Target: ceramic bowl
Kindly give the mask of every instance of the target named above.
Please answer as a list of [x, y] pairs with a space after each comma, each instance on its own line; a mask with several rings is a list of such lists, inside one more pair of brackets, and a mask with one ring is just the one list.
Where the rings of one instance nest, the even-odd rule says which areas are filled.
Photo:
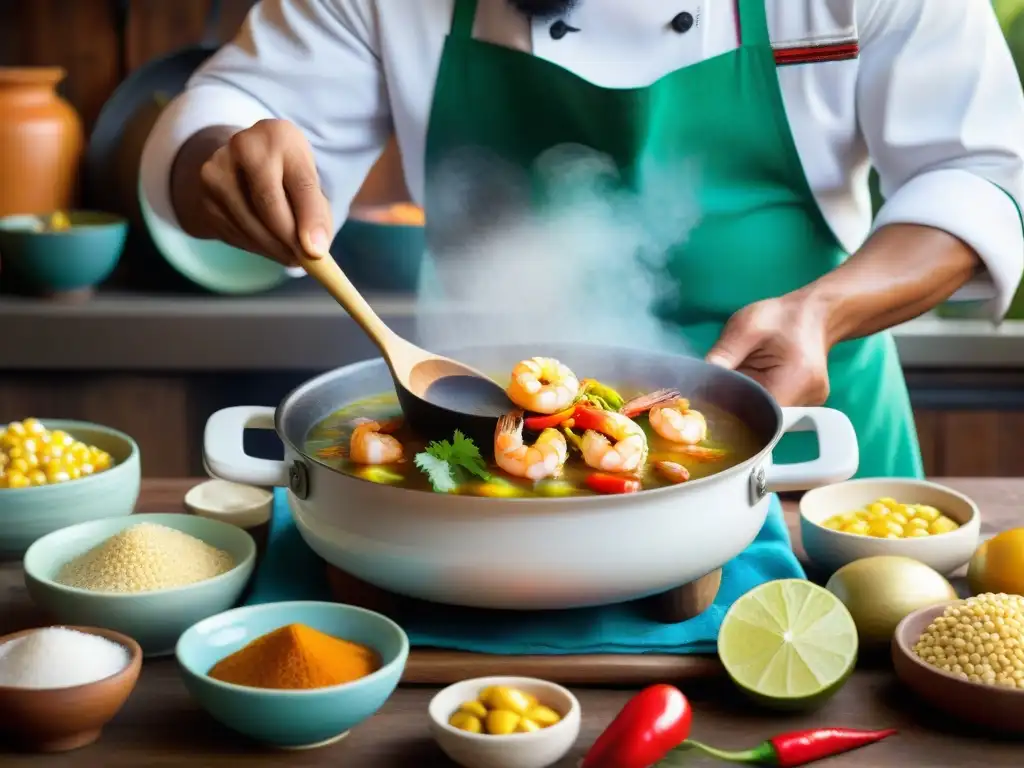
[[[260, 293], [281, 285], [289, 280], [289, 271], [274, 261], [215, 240], [202, 240], [191, 237], [156, 213], [142, 191], [140, 182], [138, 197], [141, 215], [147, 231], [156, 249], [173, 269], [192, 282], [213, 293], [232, 295], [242, 295]], [[298, 269], [295, 275], [306, 273]]]
[[[176, 654], [186, 687], [204, 710], [223, 725], [255, 740], [280, 748], [298, 749], [325, 746], [336, 741], [377, 712], [393, 693], [404, 671], [410, 649], [407, 635], [397, 624], [380, 614], [353, 606], [323, 602], [284, 602], [238, 608], [205, 620], [188, 629], [177, 643]], [[261, 636], [294, 622], [375, 649], [381, 658], [382, 667], [367, 677], [343, 685], [307, 690], [260, 689], [224, 683], [206, 675], [216, 663]]]
[[407, 214], [402, 216], [392, 215], [392, 211], [402, 213], [414, 210], [410, 205], [354, 209], [340, 230], [331, 248], [332, 255], [353, 283], [363, 291], [408, 292], [417, 290], [426, 248], [425, 227]]
[[20, 215], [0, 218], [0, 254], [3, 260], [5, 282], [9, 277], [17, 289], [33, 293], [67, 294], [90, 289], [104, 282], [114, 270], [123, 252], [128, 230], [127, 220], [112, 214], [82, 211], [68, 213], [70, 228], [58, 230], [40, 229], [49, 216]]
[[[41, 538], [30, 547], [24, 558], [25, 580], [31, 599], [60, 623], [107, 627], [134, 638], [148, 657], [171, 654], [181, 633], [198, 621], [233, 607], [243, 592], [254, 569], [256, 550], [254, 540], [247, 532], [230, 524], [185, 514], [141, 514], [123, 518], [94, 521], [65, 528]], [[229, 553], [237, 563], [233, 569], [212, 579], [177, 588], [139, 593], [95, 592], [61, 585], [53, 581], [63, 565], [126, 528], [145, 522], [158, 524], [181, 531]]]
[[[968, 562], [979, 544], [980, 526], [980, 512], [973, 501], [961, 493], [932, 482], [909, 479], [858, 479], [825, 486], [807, 492], [800, 501], [800, 525], [803, 546], [808, 558], [817, 566], [830, 573], [855, 560], [880, 555], [905, 556], [922, 562], [944, 575], [949, 575]], [[826, 528], [820, 524], [833, 515], [853, 511], [884, 497], [890, 497], [898, 502], [931, 505], [961, 525], [957, 530], [929, 537], [904, 539], [882, 539], [846, 533]]]
[[921, 608], [907, 616], [897, 627], [892, 642], [892, 658], [896, 674], [903, 683], [931, 706], [949, 715], [957, 721], [1008, 735], [1024, 736], [1024, 689], [1011, 689], [970, 682], [927, 664], [916, 656], [912, 649], [923, 632], [951, 603]]
[[251, 529], [267, 523], [271, 518], [274, 500], [273, 494], [267, 490], [253, 486], [238, 484], [223, 480], [213, 479], [196, 485], [187, 492], [184, 499], [184, 504], [192, 513], [203, 517], [228, 523], [244, 529]]
[[[572, 749], [578, 737], [581, 723], [581, 709], [578, 700], [568, 689], [554, 683], [539, 679], [523, 677], [486, 677], [466, 680], [451, 685], [437, 693], [430, 702], [428, 710], [432, 735], [445, 754], [462, 768], [545, 768], [558, 762]], [[510, 687], [534, 695], [540, 704], [546, 705], [562, 715], [562, 720], [556, 724], [538, 731], [500, 736], [470, 733], [453, 727], [447, 722], [464, 702], [477, 699], [486, 687], [497, 685]]]
[[[128, 666], [114, 675], [98, 681], [72, 687], [52, 689], [30, 689], [0, 686], [0, 735], [33, 752], [64, 752], [91, 744], [100, 737], [102, 728], [119, 712], [136, 685], [141, 668], [142, 652], [138, 644], [131, 638], [110, 630], [80, 626], [72, 626], [68, 628], [99, 636], [128, 648], [130, 659]], [[26, 630], [0, 637], [0, 645], [34, 631]]]
[[49, 430], [63, 430], [76, 439], [104, 450], [111, 455], [115, 463], [110, 469], [84, 478], [54, 485], [0, 490], [0, 559], [20, 557], [35, 540], [56, 530], [78, 523], [107, 518], [117, 518], [129, 515], [134, 511], [140, 489], [141, 473], [139, 448], [133, 439], [123, 433], [105, 426], [85, 422], [43, 419], [42, 423]]

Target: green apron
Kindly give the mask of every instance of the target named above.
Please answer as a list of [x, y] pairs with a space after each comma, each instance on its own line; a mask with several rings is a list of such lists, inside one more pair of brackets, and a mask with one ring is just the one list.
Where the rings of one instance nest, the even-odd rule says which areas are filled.
[[[684, 242], [669, 247], [667, 268], [678, 288], [669, 304], [660, 308], [660, 317], [683, 333], [701, 355], [709, 351], [731, 314], [748, 304], [799, 289], [837, 267], [847, 256], [821, 213], [806, 178], [787, 119], [768, 30], [764, 0], [738, 0], [742, 44], [738, 49], [670, 73], [647, 88], [613, 89], [598, 86], [557, 65], [520, 51], [472, 38], [477, 0], [455, 0], [452, 26], [441, 58], [427, 137], [425, 203], [431, 257], [443, 261], [451, 211], [444, 211], [444, 177], [437, 171], [445, 160], [473, 148], [482, 148], [505, 165], [526, 171], [534, 200], [548, 181], [532, 170], [538, 157], [559, 146], [582, 145], [607, 155], [619, 169], [618, 183], [642, 192], [654, 169], [684, 165], [691, 158], [699, 164], [699, 174], [678, 192], [692, 196], [696, 187], [701, 218]], [[892, 335], [883, 333], [837, 345], [829, 356], [831, 394], [827, 404], [850, 417], [860, 442], [860, 477], [921, 477], [923, 472], [909, 398]], [[808, 461], [818, 455], [814, 433], [786, 434], [773, 456], [778, 463]], [[484, 209], [492, 210], [501, 200], [489, 200]]]

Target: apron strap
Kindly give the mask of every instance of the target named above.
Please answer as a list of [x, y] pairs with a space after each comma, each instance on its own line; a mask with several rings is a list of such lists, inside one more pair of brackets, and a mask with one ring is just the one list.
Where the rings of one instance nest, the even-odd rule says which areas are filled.
[[470, 39], [472, 37], [477, 8], [478, 0], [455, 0], [450, 35], [456, 38]]
[[766, 4], [767, 0], [738, 0], [737, 9], [740, 28], [740, 40], [742, 46], [771, 45], [770, 37], [767, 20]]

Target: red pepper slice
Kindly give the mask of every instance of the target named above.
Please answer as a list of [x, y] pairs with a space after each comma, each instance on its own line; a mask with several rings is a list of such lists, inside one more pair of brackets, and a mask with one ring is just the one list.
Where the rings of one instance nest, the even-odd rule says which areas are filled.
[[692, 721], [692, 710], [688, 701], [680, 690], [668, 684], [658, 684], [645, 689], [631, 699], [598, 738], [582, 760], [579, 768], [648, 768], [656, 764], [671, 750], [682, 743], [688, 737]]
[[527, 430], [534, 431], [542, 431], [543, 429], [557, 427], [574, 416], [576, 407], [573, 406], [569, 408], [554, 414], [527, 417], [524, 421], [524, 426]]
[[586, 483], [589, 488], [597, 493], [604, 494], [622, 494], [639, 492], [641, 485], [640, 481], [627, 476], [598, 473], [592, 473], [586, 478]]
[[775, 766], [779, 768], [794, 768], [878, 742], [896, 733], [894, 729], [871, 731], [837, 728], [827, 728], [785, 733], [768, 740], [752, 749], [743, 751], [727, 751], [716, 749], [695, 741], [685, 741], [680, 749], [694, 749], [716, 758], [735, 763]]
[[588, 405], [580, 404], [575, 407], [572, 417], [575, 427], [584, 430], [592, 430], [604, 433], [608, 430], [608, 419], [604, 410]]

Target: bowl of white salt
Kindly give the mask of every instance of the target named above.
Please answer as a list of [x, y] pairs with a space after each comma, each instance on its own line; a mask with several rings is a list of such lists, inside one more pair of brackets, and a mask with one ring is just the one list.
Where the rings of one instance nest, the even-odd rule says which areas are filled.
[[35, 541], [24, 557], [25, 583], [35, 603], [60, 623], [110, 628], [136, 639], [147, 657], [171, 654], [181, 633], [199, 621], [236, 606], [254, 570], [257, 546], [249, 533], [232, 524], [187, 514], [141, 514], [128, 517], [94, 521], [64, 528]]
[[122, 708], [137, 683], [142, 661], [142, 650], [133, 639], [111, 630], [77, 626], [54, 626], [27, 630], [0, 637], [0, 739], [36, 752], [64, 752], [91, 744], [100, 737], [102, 729]]

